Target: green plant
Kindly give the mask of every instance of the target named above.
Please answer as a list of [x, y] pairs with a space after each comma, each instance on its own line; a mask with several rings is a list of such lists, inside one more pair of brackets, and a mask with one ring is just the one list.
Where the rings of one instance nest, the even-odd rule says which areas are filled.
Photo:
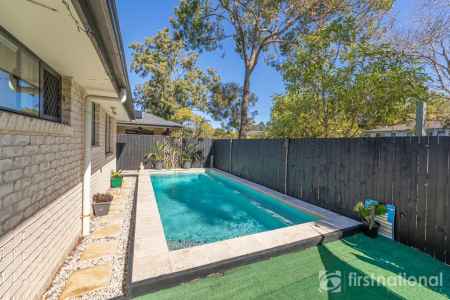
[[165, 157], [166, 146], [165, 144], [161, 142], [158, 142], [153, 145], [152, 150], [145, 155], [145, 161], [164, 161]]
[[181, 149], [181, 139], [172, 137], [166, 140], [165, 158], [165, 162], [167, 166], [167, 168], [174, 168], [177, 166], [177, 162], [178, 162]]
[[181, 159], [183, 162], [186, 161], [194, 161], [201, 160], [202, 156], [202, 152], [195, 143], [186, 142], [183, 146], [181, 155]]
[[112, 170], [111, 177], [115, 178], [118, 177], [122, 177], [122, 170], [114, 170], [113, 172]]
[[358, 214], [362, 221], [368, 225], [370, 230], [374, 227], [375, 223], [375, 217], [378, 216], [386, 214], [387, 210], [385, 205], [381, 203], [377, 204], [372, 204], [366, 207], [362, 201], [361, 201], [357, 203], [353, 209], [354, 212], [358, 213]]

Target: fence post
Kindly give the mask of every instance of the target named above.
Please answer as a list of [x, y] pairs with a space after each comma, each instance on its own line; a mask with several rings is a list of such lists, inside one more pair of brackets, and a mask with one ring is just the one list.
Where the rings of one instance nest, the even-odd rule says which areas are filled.
[[230, 144], [229, 149], [230, 147], [229, 154], [229, 173], [232, 173], [232, 149], [233, 141], [234, 140], [230, 139]]
[[284, 194], [287, 194], [287, 187], [288, 169], [288, 164], [289, 146], [289, 138], [286, 138], [284, 141], [285, 154], [284, 161]]

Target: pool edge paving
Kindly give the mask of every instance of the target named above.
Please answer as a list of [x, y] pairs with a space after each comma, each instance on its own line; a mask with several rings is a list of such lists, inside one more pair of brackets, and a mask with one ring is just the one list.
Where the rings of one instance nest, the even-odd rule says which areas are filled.
[[187, 171], [183, 170], [157, 171], [143, 170], [139, 172], [137, 197], [136, 202], [136, 216], [131, 285], [131, 294], [134, 296], [164, 288], [199, 277], [240, 265], [245, 264], [295, 250], [311, 247], [322, 243], [339, 239], [343, 236], [356, 232], [359, 224], [358, 222], [330, 211], [282, 194], [267, 188], [218, 170], [214, 169], [214, 171], [231, 178], [260, 192], [265, 193], [301, 210], [320, 216], [320, 220], [239, 237], [231, 239], [173, 251], [169, 251], [165, 238], [163, 227], [150, 178], [151, 174], [182, 172], [205, 172], [205, 169], [192, 169]]

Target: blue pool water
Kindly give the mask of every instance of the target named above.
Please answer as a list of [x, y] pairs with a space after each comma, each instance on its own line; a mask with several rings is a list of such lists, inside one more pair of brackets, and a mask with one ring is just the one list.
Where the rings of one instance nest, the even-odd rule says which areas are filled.
[[255, 233], [313, 221], [318, 218], [291, 207], [270, 196], [255, 190], [234, 180], [212, 171], [205, 173], [182, 173], [166, 175], [152, 175], [151, 179], [164, 229], [166, 239], [171, 250], [189, 247]]

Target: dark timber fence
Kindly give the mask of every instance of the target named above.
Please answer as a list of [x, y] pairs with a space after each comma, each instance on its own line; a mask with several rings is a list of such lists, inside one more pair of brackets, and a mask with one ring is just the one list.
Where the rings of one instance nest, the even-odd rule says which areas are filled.
[[[146, 153], [151, 152], [155, 143], [160, 143], [164, 142], [167, 143], [173, 141], [172, 137], [156, 135], [121, 134], [118, 134], [117, 139], [117, 168], [123, 170], [134, 170], [139, 169], [142, 162], [144, 161], [144, 157]], [[203, 153], [203, 157], [202, 161], [193, 162], [193, 167], [209, 167], [212, 153], [212, 140], [208, 139], [186, 139], [182, 142], [191, 142], [196, 143]], [[180, 167], [179, 163], [176, 167]]]
[[215, 167], [289, 195], [353, 218], [357, 217], [351, 211], [357, 201], [370, 198], [393, 204], [397, 207], [395, 235], [396, 240], [424, 251], [441, 260], [450, 264], [450, 137], [399, 137], [395, 138], [320, 139], [260, 140], [218, 140], [214, 142], [214, 163]]

